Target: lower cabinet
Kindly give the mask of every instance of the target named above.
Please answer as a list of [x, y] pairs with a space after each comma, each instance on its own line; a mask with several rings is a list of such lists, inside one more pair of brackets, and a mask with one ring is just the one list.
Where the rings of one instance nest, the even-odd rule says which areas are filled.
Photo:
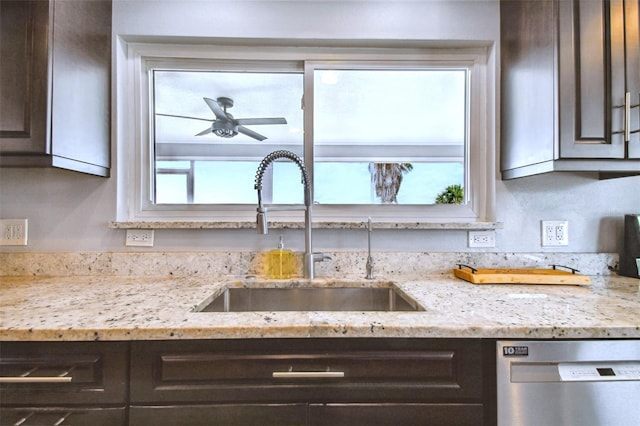
[[130, 424], [135, 425], [352, 425], [357, 424], [386, 425], [436, 424], [441, 425], [480, 425], [484, 423], [483, 400], [482, 353], [480, 340], [400, 339], [251, 339], [241, 340], [133, 342], [131, 351]]
[[54, 407], [44, 407], [36, 406], [34, 407], [3, 407], [0, 410], [0, 425], [18, 425], [22, 426], [37, 425], [41, 426], [46, 425], [74, 425], [103, 426], [126, 425], [126, 407], [108, 408], [104, 407], [98, 408]]
[[216, 425], [235, 426], [257, 425], [266, 426], [334, 426], [379, 425], [399, 426], [406, 425], [475, 425], [482, 424], [483, 411], [481, 404], [443, 404], [411, 403], [399, 404], [369, 403], [363, 404], [351, 403], [329, 404], [241, 404], [134, 406], [130, 408], [130, 425], [179, 425], [202, 426]]
[[128, 358], [128, 343], [124, 342], [0, 342], [0, 425], [103, 425], [107, 426], [127, 424]]
[[130, 425], [143, 425], [171, 426], [178, 425], [201, 426], [221, 425], [228, 426], [302, 426], [306, 425], [307, 409], [306, 404], [234, 404], [192, 405], [186, 404], [184, 405], [143, 406], [131, 406], [130, 411]]
[[0, 425], [123, 425], [140, 426], [257, 425], [261, 426], [420, 425], [487, 425], [496, 423], [492, 414], [495, 401], [491, 368], [495, 347], [480, 339], [252, 339], [113, 342], [0, 342]]
[[352, 425], [418, 425], [475, 425], [482, 424], [483, 412], [481, 404], [466, 403], [462, 404], [449, 403], [395, 404], [362, 404], [353, 403], [349, 404], [313, 404], [309, 406], [309, 426]]

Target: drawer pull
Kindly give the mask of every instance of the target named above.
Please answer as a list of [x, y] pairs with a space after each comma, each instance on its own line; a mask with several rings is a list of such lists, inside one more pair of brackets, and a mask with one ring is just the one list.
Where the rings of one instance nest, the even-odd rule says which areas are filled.
[[53, 426], [59, 426], [63, 424], [69, 416], [71, 416], [72, 413], [69, 412], [69, 413], [64, 414], [60, 419], [53, 424]]
[[14, 426], [19, 426], [24, 424], [30, 417], [34, 416], [35, 412], [31, 412], [19, 420], [15, 423], [14, 422]]
[[5, 384], [10, 383], [69, 383], [72, 381], [72, 377], [49, 376], [50, 377], [27, 377], [17, 376], [15, 377], [0, 377], [0, 382]]
[[69, 374], [75, 369], [72, 367], [66, 371], [57, 376], [31, 376], [32, 373], [38, 370], [38, 367], [36, 367], [18, 376], [0, 377], [0, 383], [13, 383], [11, 384], [20, 383], [70, 383], [72, 380], [72, 376]]
[[[28, 420], [36, 414], [35, 412], [31, 412], [16, 422], [13, 426], [20, 426], [22, 425]], [[67, 413], [66, 413], [61, 417], [54, 423], [53, 422], [53, 426], [59, 426], [63, 424], [70, 415], [71, 417], [71, 412]]]
[[272, 375], [273, 378], [287, 379], [304, 378], [344, 378], [344, 372], [340, 371], [287, 371], [285, 372], [273, 372]]

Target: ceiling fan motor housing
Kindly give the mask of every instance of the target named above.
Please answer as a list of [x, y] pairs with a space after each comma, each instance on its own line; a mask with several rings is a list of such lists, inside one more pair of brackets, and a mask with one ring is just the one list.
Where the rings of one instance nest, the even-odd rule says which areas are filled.
[[237, 127], [233, 122], [229, 121], [216, 120], [212, 125], [212, 132], [218, 136], [226, 138], [230, 138], [238, 134]]

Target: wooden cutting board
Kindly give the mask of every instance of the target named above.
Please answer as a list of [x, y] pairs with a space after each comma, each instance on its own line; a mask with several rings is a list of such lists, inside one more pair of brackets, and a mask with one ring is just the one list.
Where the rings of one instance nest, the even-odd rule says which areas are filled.
[[525, 269], [511, 268], [493, 269], [471, 268], [465, 266], [452, 270], [455, 276], [466, 281], [476, 284], [534, 284], [567, 285], [590, 285], [591, 282], [588, 276], [579, 274], [574, 271], [567, 271], [555, 269]]

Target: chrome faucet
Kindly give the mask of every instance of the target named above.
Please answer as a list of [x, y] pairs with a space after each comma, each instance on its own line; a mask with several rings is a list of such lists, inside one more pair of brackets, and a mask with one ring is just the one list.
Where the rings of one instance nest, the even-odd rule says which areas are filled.
[[366, 279], [374, 279], [374, 262], [373, 258], [371, 254], [371, 244], [372, 224], [371, 217], [369, 217], [367, 227], [368, 225], [368, 255], [366, 265]]
[[[330, 257], [322, 253], [313, 253], [312, 248], [312, 202], [311, 187], [307, 171], [302, 161], [295, 153], [285, 150], [277, 150], [267, 155], [261, 162], [256, 173], [254, 189], [257, 190], [258, 198], [258, 202], [256, 222], [258, 234], [267, 234], [268, 230], [267, 211], [274, 211], [305, 210], [305, 247], [303, 271], [305, 278], [313, 279], [315, 262], [323, 261], [330, 258]], [[302, 177], [302, 183], [304, 187], [304, 206], [264, 206], [262, 200], [262, 182], [264, 174], [269, 165], [278, 159], [287, 159], [295, 163], [301, 171]]]

